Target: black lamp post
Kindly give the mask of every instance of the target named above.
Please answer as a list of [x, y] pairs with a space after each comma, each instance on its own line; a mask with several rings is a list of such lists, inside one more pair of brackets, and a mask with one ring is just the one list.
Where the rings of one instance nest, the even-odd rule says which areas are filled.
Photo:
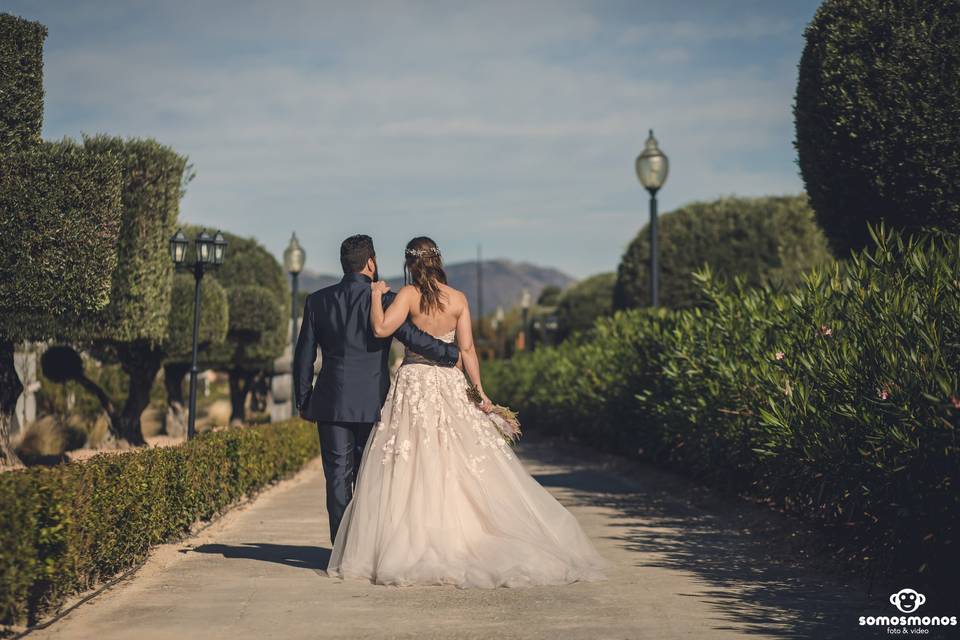
[[[305, 260], [305, 252], [302, 248], [294, 231], [288, 246], [285, 250], [283, 256], [285, 269], [291, 276], [291, 292], [292, 297], [291, 308], [292, 327], [291, 334], [291, 358], [295, 356], [297, 337], [297, 311], [298, 275], [302, 271]], [[291, 416], [296, 413], [295, 398], [291, 388]]]
[[651, 129], [643, 151], [637, 158], [635, 166], [638, 179], [650, 194], [650, 274], [651, 306], [658, 306], [659, 271], [657, 237], [657, 203], [656, 194], [665, 182], [668, 172], [668, 159], [660, 149]]
[[169, 241], [171, 257], [176, 269], [192, 269], [195, 278], [194, 315], [190, 377], [189, 405], [187, 439], [191, 439], [195, 434], [196, 401], [198, 370], [198, 339], [200, 319], [201, 280], [206, 270], [219, 266], [223, 263], [227, 242], [222, 233], [218, 231], [215, 236], [211, 236], [204, 230], [195, 238], [195, 258], [192, 264], [185, 262], [189, 241], [179, 228]]

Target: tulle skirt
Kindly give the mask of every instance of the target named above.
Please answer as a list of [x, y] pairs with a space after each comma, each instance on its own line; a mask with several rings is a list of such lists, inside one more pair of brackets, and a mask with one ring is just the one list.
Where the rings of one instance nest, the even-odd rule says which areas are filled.
[[602, 580], [605, 564], [573, 516], [527, 472], [491, 420], [466, 397], [466, 377], [457, 369], [421, 364], [405, 364], [399, 368], [382, 414], [367, 443], [352, 500], [341, 523], [328, 567], [330, 576], [363, 579], [386, 585], [453, 585], [464, 588], [516, 587]]

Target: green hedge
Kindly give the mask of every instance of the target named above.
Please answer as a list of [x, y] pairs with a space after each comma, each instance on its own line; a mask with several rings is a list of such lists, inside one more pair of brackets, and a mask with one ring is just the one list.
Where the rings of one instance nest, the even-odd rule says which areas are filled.
[[0, 157], [35, 146], [40, 142], [43, 112], [44, 93], [43, 86], [43, 45], [47, 32], [45, 26], [3, 12], [0, 16]]
[[238, 500], [298, 470], [319, 451], [315, 425], [298, 420], [266, 426], [200, 434], [195, 440], [177, 447], [150, 449], [127, 453], [98, 455], [88, 461], [0, 474], [0, 606], [0, 624], [32, 623], [70, 595], [91, 587], [142, 561], [152, 546], [180, 537], [197, 521], [211, 518]]
[[93, 154], [70, 141], [43, 143], [33, 149], [4, 157], [0, 165], [0, 328], [0, 335], [15, 339], [42, 338], [72, 333], [77, 317], [104, 307], [109, 301], [111, 275], [117, 264], [116, 244], [120, 227], [121, 203], [121, 177], [117, 161], [108, 154]]
[[84, 147], [91, 151], [112, 155], [120, 161], [123, 173], [123, 212], [119, 242], [117, 267], [114, 272], [109, 306], [92, 318], [87, 329], [90, 338], [119, 343], [143, 340], [160, 342], [166, 338], [170, 311], [173, 267], [169, 252], [169, 239], [176, 230], [176, 223], [187, 167], [187, 159], [166, 146], [149, 139], [126, 139], [104, 136], [85, 138]]
[[800, 288], [784, 295], [770, 288], [722, 287], [710, 273], [700, 275], [707, 306], [678, 312], [633, 310], [599, 321], [592, 333], [559, 346], [485, 367], [484, 380], [492, 399], [515, 407], [528, 430], [572, 434], [590, 443], [666, 463], [714, 483], [770, 500], [804, 517], [843, 529], [844, 551], [854, 561], [893, 571], [917, 581], [946, 578], [959, 563], [956, 536], [960, 530], [960, 455], [955, 431], [960, 424], [960, 285], [955, 272], [960, 260], [960, 240], [946, 236], [911, 242], [884, 232], [874, 250], [856, 256], [842, 275], [838, 266], [811, 274]]
[[[670, 308], [685, 308], [701, 304], [705, 300], [690, 275], [707, 264], [715, 273], [726, 276], [741, 275], [751, 287], [771, 283], [791, 286], [799, 282], [803, 272], [831, 260], [826, 239], [814, 220], [814, 215], [805, 196], [779, 196], [775, 197], [727, 197], [707, 202], [695, 202], [663, 215], [659, 223], [660, 275], [660, 305]], [[649, 226], [645, 225], [629, 245], [619, 265], [614, 294], [614, 308], [619, 309], [649, 306]]]

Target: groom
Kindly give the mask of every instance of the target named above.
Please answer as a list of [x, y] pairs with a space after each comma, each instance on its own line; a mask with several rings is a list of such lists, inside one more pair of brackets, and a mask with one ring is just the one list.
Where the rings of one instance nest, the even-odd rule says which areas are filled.
[[[335, 537], [346, 507], [352, 497], [357, 468], [372, 426], [377, 422], [390, 385], [388, 365], [391, 338], [375, 338], [370, 326], [371, 282], [379, 278], [372, 239], [366, 235], [354, 235], [343, 241], [339, 252], [344, 275], [339, 283], [314, 292], [306, 300], [301, 327], [294, 356], [293, 372], [296, 403], [301, 417], [318, 423], [321, 452], [325, 477], [331, 542]], [[460, 357], [457, 346], [436, 339], [415, 327], [409, 320], [393, 335], [413, 351], [444, 366], [454, 366]], [[322, 366], [314, 387], [313, 368], [318, 347], [322, 354]], [[388, 307], [396, 295], [391, 292], [383, 296], [383, 306]]]

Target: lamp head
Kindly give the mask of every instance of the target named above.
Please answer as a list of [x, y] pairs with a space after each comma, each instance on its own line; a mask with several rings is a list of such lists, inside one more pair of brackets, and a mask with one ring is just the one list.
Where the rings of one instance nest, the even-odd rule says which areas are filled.
[[638, 179], [647, 190], [654, 194], [662, 187], [666, 180], [669, 169], [668, 158], [660, 149], [651, 128], [643, 150], [636, 160], [635, 167]]
[[284, 267], [287, 272], [291, 274], [298, 274], [302, 271], [305, 261], [305, 252], [302, 248], [295, 233], [293, 233], [290, 242], [283, 255]]

